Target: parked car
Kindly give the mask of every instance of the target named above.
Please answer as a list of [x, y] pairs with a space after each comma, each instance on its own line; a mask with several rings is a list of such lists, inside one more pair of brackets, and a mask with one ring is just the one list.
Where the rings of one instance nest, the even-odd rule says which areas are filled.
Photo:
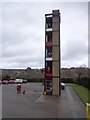
[[22, 79], [24, 80], [21, 82], [26, 83], [27, 83], [27, 80]]
[[62, 90], [65, 89], [65, 84], [61, 82], [61, 88]]
[[9, 84], [9, 81], [8, 80], [4, 80], [3, 79], [2, 84]]
[[10, 84], [14, 84], [15, 83], [14, 80], [10, 80], [9, 83]]
[[19, 83], [23, 83], [23, 80], [21, 79], [17, 79], [13, 82], [17, 84]]

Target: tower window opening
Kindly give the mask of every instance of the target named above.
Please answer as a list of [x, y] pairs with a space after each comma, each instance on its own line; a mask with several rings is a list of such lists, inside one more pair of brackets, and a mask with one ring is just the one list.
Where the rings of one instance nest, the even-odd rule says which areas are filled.
[[52, 28], [52, 17], [46, 17], [46, 30], [48, 28]]
[[52, 47], [47, 47], [46, 50], [46, 57], [52, 57]]
[[53, 32], [50, 31], [46, 32], [46, 42], [52, 42], [52, 33]]
[[46, 70], [46, 73], [52, 73], [52, 63], [53, 62], [49, 61], [47, 62], [46, 63], [46, 68], [45, 66]]

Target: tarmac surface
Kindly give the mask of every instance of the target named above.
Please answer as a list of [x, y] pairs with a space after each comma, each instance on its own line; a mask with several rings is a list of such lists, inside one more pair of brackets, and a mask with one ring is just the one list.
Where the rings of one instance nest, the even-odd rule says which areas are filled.
[[[22, 84], [22, 90], [25, 90], [26, 92], [24, 95], [23, 93], [17, 94], [16, 89], [16, 84], [12, 85], [13, 84], [6, 85], [2, 85], [2, 118], [86, 118], [86, 108], [84, 104], [76, 93], [72, 88], [67, 87], [63, 90], [62, 91], [61, 96], [43, 96], [42, 93], [43, 87], [42, 83], [29, 83], [25, 84]], [[0, 87], [1, 89], [1, 85]]]

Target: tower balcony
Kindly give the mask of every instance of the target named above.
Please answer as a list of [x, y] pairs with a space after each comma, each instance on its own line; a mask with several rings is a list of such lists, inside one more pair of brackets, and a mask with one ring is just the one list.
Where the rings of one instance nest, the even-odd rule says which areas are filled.
[[52, 57], [48, 57], [47, 56], [46, 61], [52, 61]]
[[52, 52], [48, 52], [48, 54], [46, 50], [46, 58], [52, 58]]
[[53, 76], [52, 73], [45, 73], [45, 76], [48, 77], [52, 77]]
[[46, 32], [48, 32], [52, 31], [52, 28], [46, 28]]

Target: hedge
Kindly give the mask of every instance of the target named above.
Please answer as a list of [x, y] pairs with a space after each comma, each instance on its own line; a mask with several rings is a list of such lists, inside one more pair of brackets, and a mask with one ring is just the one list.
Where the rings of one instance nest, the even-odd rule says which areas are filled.
[[84, 77], [79, 77], [81, 78], [77, 77], [77, 79], [73, 82], [75, 83], [83, 86], [89, 89], [90, 91], [90, 77], [86, 76], [82, 76]]
[[61, 78], [61, 82], [66, 83], [74, 83], [73, 78]]
[[[80, 80], [81, 85], [89, 89], [90, 91], [90, 77], [84, 76], [85, 77], [81, 77]], [[78, 82], [78, 84], [79, 84], [79, 83]]]
[[27, 79], [28, 82], [43, 82], [43, 79]]

